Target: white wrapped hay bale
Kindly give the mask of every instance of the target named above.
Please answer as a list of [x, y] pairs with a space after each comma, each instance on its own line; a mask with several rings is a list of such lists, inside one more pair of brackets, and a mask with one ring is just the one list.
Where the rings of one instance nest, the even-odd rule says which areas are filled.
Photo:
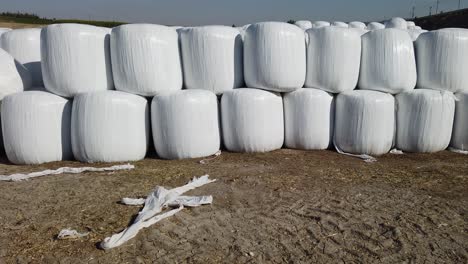
[[367, 25], [367, 29], [371, 31], [374, 30], [384, 29], [385, 27], [385, 25], [381, 23], [377, 22], [372, 22]]
[[396, 95], [397, 107], [397, 123], [396, 146], [397, 148], [407, 152], [434, 152], [441, 151], [447, 148], [450, 142], [454, 118], [455, 106], [454, 96], [451, 92], [422, 89], [417, 89]]
[[31, 74], [33, 86], [43, 86], [41, 66], [41, 57], [40, 42], [41, 28], [30, 28], [28, 29], [17, 29], [6, 32], [0, 36], [0, 47], [9, 53], [19, 62], [25, 66]]
[[415, 43], [417, 55], [418, 75], [418, 88], [434, 89], [439, 90], [445, 90], [453, 92], [457, 92], [468, 91], [468, 29], [441, 29], [443, 30], [432, 31], [421, 34]]
[[416, 82], [416, 66], [413, 43], [409, 35], [406, 31], [395, 29], [386, 29], [380, 30], [372, 31], [362, 36], [362, 52], [360, 76], [358, 85], [360, 89], [375, 90], [394, 94], [414, 89]]
[[[7, 32], [12, 30], [9, 28], [0, 27], [0, 37], [3, 33]], [[1, 43], [0, 46], [1, 48]]]
[[300, 89], [290, 93], [286, 93], [283, 98], [284, 108], [285, 136], [285, 146], [289, 148], [308, 150], [316, 150], [327, 149], [330, 145], [333, 136], [334, 116], [334, 104], [333, 95], [321, 90], [315, 89]]
[[330, 23], [326, 21], [314, 21], [316, 22], [312, 22], [312, 26], [313, 24], [312, 28], [317, 28], [326, 27], [330, 26]]
[[83, 93], [76, 96], [73, 101], [71, 132], [72, 138], [72, 148], [75, 158], [83, 162], [112, 162], [141, 160], [145, 157], [149, 140], [149, 109], [147, 100], [140, 96], [118, 91], [100, 91], [92, 93]]
[[41, 38], [41, 62], [44, 84], [47, 90], [58, 95], [68, 97], [72, 97], [79, 93], [114, 89], [111, 67], [109, 41], [109, 29], [87, 25], [75, 24], [53, 24], [42, 29]]
[[349, 28], [365, 29], [366, 29], [366, 24], [362, 22], [357, 21], [353, 21], [353, 22], [348, 23]]
[[289, 92], [300, 88], [304, 85], [306, 72], [306, 44], [304, 31], [294, 25], [278, 22], [265, 22], [250, 25], [246, 32], [244, 42], [244, 74], [246, 85], [249, 87], [281, 92]]
[[414, 43], [414, 41], [416, 41], [420, 34], [425, 33], [423, 32], [427, 32], [427, 30], [412, 29], [408, 29], [407, 31], [410, 36], [410, 37]]
[[32, 83], [32, 78], [29, 72], [22, 64], [17, 61], [7, 52], [0, 48], [0, 100], [7, 95], [14, 93], [20, 92], [26, 90], [30, 88]]
[[151, 107], [151, 119], [154, 144], [158, 156], [165, 159], [175, 159], [196, 158], [209, 156], [214, 154], [220, 149], [220, 135], [217, 98], [215, 94], [209, 91], [203, 90], [184, 90], [172, 94], [162, 95], [154, 97]]
[[342, 93], [337, 96], [336, 103], [334, 139], [335, 146], [340, 150], [349, 153], [356, 154], [381, 155], [389, 152], [392, 146], [393, 142], [395, 127], [395, 108], [394, 97], [390, 94], [374, 91], [355, 90]]
[[411, 21], [407, 21], [407, 28], [410, 29], [408, 28], [412, 28], [416, 27], [416, 26], [415, 22]]
[[361, 56], [361, 39], [359, 34], [352, 29], [336, 27], [323, 27], [325, 28], [312, 29], [307, 31], [309, 42], [307, 46], [307, 72], [305, 86], [321, 89], [333, 93], [338, 93], [355, 89], [358, 81]]
[[240, 87], [244, 85], [243, 68], [243, 42], [240, 32], [235, 28], [224, 26], [206, 26], [202, 27], [195, 27], [183, 30], [180, 34], [185, 86], [188, 89], [202, 89], [211, 91], [217, 94]]
[[305, 30], [309, 29], [313, 27], [312, 22], [307, 20], [300, 20], [295, 22], [295, 25], [304, 30]]
[[281, 148], [284, 140], [284, 128], [283, 105], [282, 98], [279, 94], [257, 89], [241, 88], [224, 93], [221, 100], [221, 114], [223, 139], [225, 147], [230, 151], [239, 152], [266, 152]]
[[2, 127], [6, 153], [9, 161], [15, 164], [38, 164], [48, 162], [64, 160], [72, 158], [70, 135], [71, 101], [65, 99], [47, 92], [33, 91], [30, 91], [6, 96], [2, 102], [1, 111]]
[[385, 23], [385, 27], [388, 28], [392, 28], [406, 30], [408, 27], [408, 25], [405, 19], [398, 17], [394, 17]]
[[464, 151], [468, 151], [468, 92], [459, 93], [455, 94], [456, 99], [455, 104], [455, 114], [453, 131], [451, 140], [450, 147], [454, 149]]
[[182, 89], [182, 69], [179, 51], [178, 34], [174, 28], [159, 25], [147, 24], [128, 24], [113, 28], [111, 35], [111, 57], [113, 77], [116, 89], [122, 91], [145, 96], [153, 96], [161, 93], [178, 91]]
[[334, 21], [336, 22], [332, 22], [331, 25], [332, 26], [346, 28], [350, 27], [349, 26], [347, 23], [339, 21]]

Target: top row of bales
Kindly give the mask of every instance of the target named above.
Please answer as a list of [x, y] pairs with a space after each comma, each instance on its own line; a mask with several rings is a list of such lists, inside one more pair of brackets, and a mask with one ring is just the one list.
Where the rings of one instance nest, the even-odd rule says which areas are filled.
[[374, 30], [362, 36], [353, 30], [337, 27], [329, 27], [307, 30], [308, 44], [301, 29], [293, 25], [277, 22], [265, 22], [251, 25], [247, 29], [243, 38], [238, 30], [230, 27], [212, 26], [189, 28], [176, 30], [165, 26], [144, 24], [122, 25], [111, 30], [92, 26], [65, 24], [50, 25], [42, 30], [41, 43], [42, 69], [46, 90], [62, 96], [70, 97], [83, 92], [114, 89], [145, 96], [152, 96], [185, 88], [209, 90], [217, 94], [244, 86], [279, 92], [289, 92], [305, 86], [322, 89], [335, 94], [357, 88], [375, 90], [394, 94], [415, 88], [417, 79], [418, 88], [445, 90], [456, 92], [468, 90], [468, 80], [463, 71], [468, 60], [468, 29], [446, 29], [423, 33], [415, 43], [417, 57], [415, 55], [413, 43], [406, 32], [396, 29]]
[[422, 28], [418, 26], [412, 21], [407, 21], [402, 18], [396, 17], [382, 23], [380, 22], [371, 22], [366, 25], [365, 23], [358, 21], [354, 21], [347, 23], [339, 21], [330, 22], [324, 21], [317, 21], [313, 22], [306, 20], [300, 20], [295, 22], [295, 25], [299, 27], [304, 30], [312, 28], [317, 28], [331, 26], [347, 28], [354, 28], [361, 29], [374, 30], [388, 28], [395, 28], [407, 30], [421, 30]]

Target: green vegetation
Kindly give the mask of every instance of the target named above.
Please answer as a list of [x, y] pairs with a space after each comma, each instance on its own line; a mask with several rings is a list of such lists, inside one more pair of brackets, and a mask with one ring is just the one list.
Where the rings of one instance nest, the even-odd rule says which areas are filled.
[[30, 24], [43, 24], [43, 25], [59, 23], [71, 23], [86, 24], [104, 27], [113, 27], [121, 25], [126, 24], [125, 22], [109, 21], [97, 21], [89, 20], [67, 19], [56, 19], [42, 18], [36, 15], [37, 14], [23, 13], [18, 12], [16, 13], [8, 12], [0, 13], [0, 21], [17, 23]]

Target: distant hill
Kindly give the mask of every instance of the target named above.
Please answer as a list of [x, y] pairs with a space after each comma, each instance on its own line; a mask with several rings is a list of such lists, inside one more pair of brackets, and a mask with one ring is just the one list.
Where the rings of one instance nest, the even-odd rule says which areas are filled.
[[468, 8], [435, 15], [422, 17], [414, 19], [408, 19], [415, 22], [419, 27], [420, 25], [423, 29], [432, 30], [436, 30], [436, 29], [453, 27], [462, 28], [468, 28]]
[[121, 25], [126, 23], [125, 22], [111, 21], [101, 21], [87, 20], [65, 19], [57, 19], [41, 18], [35, 14], [21, 13], [17, 13], [5, 12], [0, 14], [0, 22], [14, 23], [27, 24], [32, 24], [45, 25], [59, 23], [71, 23], [86, 24], [104, 27], [113, 27]]

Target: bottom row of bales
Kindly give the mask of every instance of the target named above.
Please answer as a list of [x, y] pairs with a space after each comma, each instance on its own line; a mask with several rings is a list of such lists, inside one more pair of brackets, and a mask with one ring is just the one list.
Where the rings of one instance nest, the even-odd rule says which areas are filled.
[[285, 147], [299, 149], [326, 149], [332, 146], [343, 152], [358, 154], [380, 155], [388, 152], [394, 147], [409, 152], [434, 152], [446, 149], [450, 145], [459, 150], [468, 150], [468, 94], [456, 94], [432, 90], [418, 89], [393, 96], [389, 94], [375, 91], [357, 90], [341, 93], [336, 97], [322, 90], [305, 88], [283, 95], [258, 89], [242, 88], [224, 93], [219, 103], [215, 94], [205, 90], [183, 90], [169, 94], [155, 96], [150, 104], [144, 97], [117, 91], [108, 91], [80, 94], [71, 101], [47, 92], [31, 91], [9, 95], [2, 100], [1, 115], [4, 146], [8, 159], [14, 164], [34, 164], [75, 158], [83, 162], [110, 162], [142, 160], [147, 153], [151, 134], [158, 157], [166, 159], [198, 158], [213, 155], [220, 149], [221, 140], [227, 150], [237, 152], [265, 152]]

